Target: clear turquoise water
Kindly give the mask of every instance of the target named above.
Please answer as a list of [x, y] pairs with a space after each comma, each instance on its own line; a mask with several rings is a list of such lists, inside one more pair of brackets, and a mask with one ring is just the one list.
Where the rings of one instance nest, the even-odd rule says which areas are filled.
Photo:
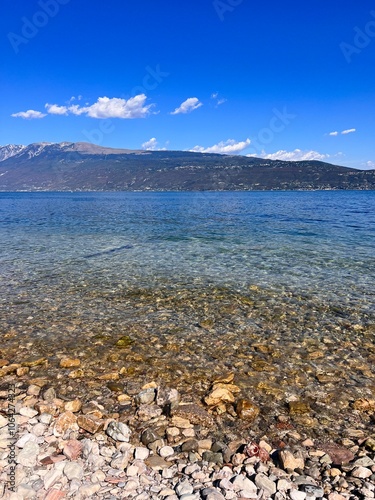
[[[368, 433], [373, 425], [370, 415], [353, 412], [353, 403], [359, 398], [375, 398], [374, 290], [375, 274], [375, 192], [250, 192], [234, 193], [0, 193], [0, 339], [0, 357], [19, 364], [33, 356], [48, 358], [48, 379], [61, 395], [98, 399], [107, 406], [116, 408], [116, 397], [100, 378], [101, 373], [121, 371], [120, 383], [126, 393], [130, 383], [142, 384], [153, 381], [178, 388], [186, 399], [200, 402], [214, 378], [232, 370], [243, 394], [261, 407], [261, 418], [253, 429], [253, 433], [279, 432], [275, 424], [279, 415], [288, 415], [288, 401], [301, 400], [309, 404], [309, 414], [291, 418], [294, 425], [308, 435], [332, 437], [345, 436], [347, 427], [361, 428]], [[84, 376], [76, 380], [69, 379], [68, 394], [66, 373], [59, 368], [59, 360], [66, 355], [80, 358]], [[134, 341], [129, 349], [121, 351], [115, 345], [124, 334]], [[29, 377], [46, 377], [46, 370], [35, 368]]]
[[215, 193], [0, 193], [0, 274], [3, 288], [2, 301], [8, 301], [29, 287], [49, 287], [66, 282], [85, 282], [87, 286], [122, 287], [184, 284], [188, 286], [212, 284], [225, 285], [240, 291], [252, 283], [271, 289], [285, 289], [318, 296], [323, 299], [356, 306], [368, 311], [373, 309], [375, 272], [375, 192], [273, 192]]

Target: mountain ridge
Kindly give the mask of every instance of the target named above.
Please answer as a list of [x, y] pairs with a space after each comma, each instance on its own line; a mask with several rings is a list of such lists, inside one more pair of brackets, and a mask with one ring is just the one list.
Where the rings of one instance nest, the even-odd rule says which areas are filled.
[[314, 160], [298, 161], [267, 160], [262, 158], [197, 152], [136, 150], [104, 147], [90, 143], [78, 142], [46, 143], [48, 142], [30, 144], [26, 146], [10, 144], [0, 147], [0, 191], [175, 191], [208, 190], [220, 191], [229, 190], [306, 190], [329, 189], [352, 189], [371, 190], [375, 189], [375, 170], [359, 170]]

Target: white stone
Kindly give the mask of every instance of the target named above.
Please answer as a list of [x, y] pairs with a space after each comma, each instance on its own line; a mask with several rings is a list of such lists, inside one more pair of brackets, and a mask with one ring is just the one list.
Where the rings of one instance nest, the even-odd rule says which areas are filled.
[[84, 472], [83, 467], [79, 464], [75, 462], [69, 462], [65, 465], [64, 469], [64, 473], [66, 477], [70, 480], [75, 479], [80, 480], [83, 478]]
[[44, 413], [39, 416], [39, 421], [44, 424], [49, 425], [51, 422], [53, 418], [53, 416], [49, 414], [45, 413]]
[[92, 482], [99, 482], [104, 481], [106, 476], [104, 472], [100, 470], [97, 470], [92, 474], [90, 478]]
[[351, 475], [356, 478], [365, 479], [371, 476], [372, 474], [371, 470], [362, 466], [360, 466], [351, 471]]
[[286, 491], [291, 488], [291, 483], [287, 480], [283, 478], [282, 478], [278, 480], [277, 485], [277, 490], [280, 491]]
[[172, 447], [168, 446], [163, 446], [159, 451], [159, 455], [164, 458], [174, 455], [174, 450]]
[[90, 498], [94, 496], [101, 488], [101, 485], [98, 483], [89, 483], [83, 485], [79, 488], [78, 493], [84, 498]]
[[58, 469], [52, 469], [46, 473], [43, 479], [44, 483], [44, 487], [47, 491], [50, 488], [60, 480], [62, 476], [62, 471]]
[[202, 494], [204, 499], [207, 500], [225, 500], [226, 497], [227, 499], [227, 496], [225, 497], [216, 489], [212, 487], [210, 488], [206, 488], [202, 490]]
[[148, 449], [144, 447], [137, 447], [135, 448], [135, 452], [134, 454], [136, 459], [144, 460], [148, 458], [149, 454], [150, 453]]
[[270, 496], [276, 493], [276, 484], [271, 480], [264, 474], [260, 473], [255, 476], [255, 482], [256, 486], [260, 489], [263, 489], [266, 493], [270, 495]]
[[29, 499], [34, 499], [35, 497], [35, 491], [30, 485], [24, 484], [20, 484], [17, 489], [17, 494], [22, 495], [22, 497], [24, 500]]
[[33, 434], [29, 433], [25, 433], [27, 434], [22, 435], [15, 445], [16, 446], [19, 448], [24, 448], [25, 444], [30, 441], [36, 443], [37, 439], [37, 436]]
[[139, 471], [138, 467], [134, 465], [129, 465], [126, 470], [126, 473], [128, 477], [134, 477], [138, 475]]
[[38, 411], [35, 410], [29, 407], [21, 407], [19, 411], [20, 415], [31, 418], [36, 417], [34, 416], [38, 415]]
[[128, 481], [127, 481], [124, 487], [124, 490], [128, 492], [133, 491], [134, 491], [139, 487], [139, 483], [137, 480], [133, 479], [132, 479]]
[[20, 452], [17, 458], [17, 462], [25, 467], [35, 467], [37, 462], [37, 458], [39, 453], [39, 446], [34, 442], [28, 441]]
[[176, 493], [181, 497], [182, 495], [191, 494], [192, 494], [194, 490], [192, 485], [186, 480], [178, 484], [175, 488]]
[[42, 437], [45, 433], [46, 429], [46, 425], [45, 425], [41, 423], [37, 423], [37, 424], [33, 426], [32, 430], [32, 434], [33, 434], [38, 437]]
[[301, 491], [295, 490], [291, 490], [289, 493], [291, 500], [305, 500], [306, 498], [306, 493]]
[[106, 434], [116, 441], [129, 442], [131, 431], [129, 427], [125, 424], [121, 422], [119, 422], [111, 421], [106, 430]]

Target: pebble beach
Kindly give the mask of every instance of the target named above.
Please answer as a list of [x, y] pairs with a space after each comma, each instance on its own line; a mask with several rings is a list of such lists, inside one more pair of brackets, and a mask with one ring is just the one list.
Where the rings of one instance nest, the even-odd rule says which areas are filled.
[[[359, 428], [347, 428], [345, 437], [334, 441], [317, 441], [295, 430], [292, 415], [301, 412], [301, 402], [290, 402], [290, 418], [280, 416], [275, 426], [278, 432], [255, 436], [253, 430], [262, 410], [251, 401], [241, 397], [233, 371], [214, 380], [201, 404], [184, 401], [177, 389], [158, 386], [153, 380], [138, 391], [118, 394], [118, 412], [111, 412], [98, 401], [61, 398], [47, 379], [37, 378], [29, 382], [6, 382], [12, 374], [33, 373], [34, 368], [46, 367], [46, 360], [42, 358], [20, 366], [1, 360], [3, 374], [0, 396], [0, 476], [2, 497], [9, 500], [78, 498], [109, 499], [119, 498], [183, 500], [208, 499], [286, 499], [299, 500], [324, 498], [330, 500], [375, 498], [375, 436]], [[362, 399], [355, 402], [354, 411], [359, 416], [363, 413], [374, 416], [375, 400]], [[73, 372], [81, 364], [78, 359], [63, 358], [60, 362], [61, 370]], [[223, 430], [222, 414], [231, 414], [237, 433]]]

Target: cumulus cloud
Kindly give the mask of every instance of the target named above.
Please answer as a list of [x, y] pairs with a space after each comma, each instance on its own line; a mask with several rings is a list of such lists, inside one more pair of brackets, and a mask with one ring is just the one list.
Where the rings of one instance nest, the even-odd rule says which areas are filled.
[[331, 132], [327, 135], [332, 136], [337, 136], [341, 134], [341, 135], [345, 135], [356, 132], [356, 129], [354, 128], [350, 128], [352, 129], [347, 129], [340, 132], [336, 131]]
[[48, 102], [45, 106], [46, 109], [49, 114], [63, 115], [67, 115], [68, 114], [68, 110], [66, 106], [60, 106], [56, 104], [48, 104]]
[[153, 137], [148, 141], [144, 142], [141, 147], [142, 147], [143, 150], [154, 151], [165, 151], [166, 149], [165, 147], [160, 149], [159, 144], [155, 137]]
[[90, 117], [99, 119], [114, 118], [127, 119], [142, 118], [147, 116], [150, 112], [151, 105], [146, 105], [147, 96], [144, 94], [140, 94], [127, 100], [120, 98], [99, 97], [96, 103], [89, 106], [83, 107], [76, 105], [69, 106], [68, 111], [75, 115], [79, 115], [84, 114]]
[[367, 168], [370, 169], [375, 169], [375, 162], [373, 161], [367, 161], [366, 164]]
[[[150, 113], [150, 108], [154, 105], [150, 104], [146, 104], [147, 96], [143, 93], [127, 100], [122, 98], [117, 98], [99, 97], [97, 101], [91, 105], [81, 106], [78, 104], [72, 104], [68, 106], [61, 106], [57, 104], [51, 104], [47, 103], [45, 106], [47, 113], [58, 115], [85, 115], [92, 118], [102, 119], [113, 118], [127, 119], [144, 118]], [[38, 111], [30, 110], [29, 111], [12, 114], [13, 117], [18, 117], [30, 119], [37, 118], [42, 118], [47, 115]], [[82, 96], [78, 96], [78, 101]]]
[[143, 143], [141, 147], [145, 150], [149, 150], [153, 151], [157, 149], [158, 142], [157, 142], [156, 138], [151, 138], [150, 140]]
[[175, 115], [180, 114], [184, 114], [189, 113], [197, 109], [203, 105], [199, 100], [198, 98], [194, 97], [186, 99], [178, 108], [177, 108], [172, 112], [169, 114]]
[[249, 138], [244, 141], [235, 141], [234, 139], [230, 139], [226, 141], [222, 141], [212, 146], [205, 148], [201, 146], [196, 146], [189, 151], [195, 152], [208, 153], [229, 154], [233, 154], [241, 152], [249, 146], [251, 142]]
[[[263, 151], [261, 154], [257, 155], [258, 156], [265, 159], [277, 160], [290, 161], [324, 160], [330, 157], [329, 155], [320, 153], [312, 150], [308, 151], [304, 151], [299, 149], [294, 150], [289, 152], [285, 150], [280, 150], [272, 154], [268, 154]], [[254, 156], [253, 154], [248, 156]]]
[[46, 116], [46, 114], [42, 113], [39, 111], [31, 110], [27, 110], [29, 111], [15, 113], [10, 116], [15, 117], [17, 117], [25, 119], [40, 119]]

